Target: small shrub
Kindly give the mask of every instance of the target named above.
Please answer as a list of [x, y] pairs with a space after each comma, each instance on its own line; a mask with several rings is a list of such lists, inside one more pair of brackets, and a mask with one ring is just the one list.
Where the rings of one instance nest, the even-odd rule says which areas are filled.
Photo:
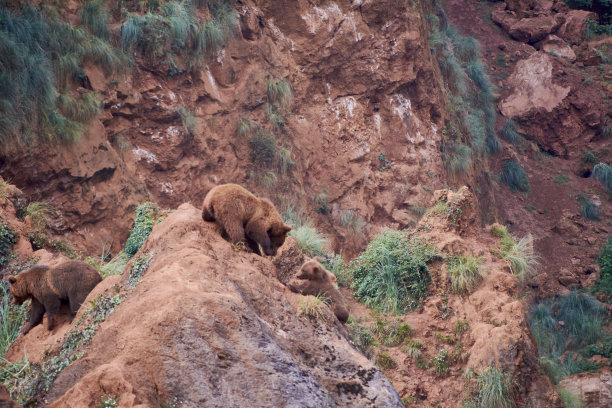
[[385, 171], [391, 169], [392, 165], [392, 163], [387, 159], [386, 154], [386, 153], [382, 152], [378, 155], [378, 159], [380, 163], [379, 171]]
[[431, 280], [427, 263], [436, 257], [437, 253], [435, 249], [421, 240], [412, 238], [405, 232], [387, 230], [374, 238], [363, 253], [350, 264], [349, 269], [353, 278], [353, 287], [356, 298], [363, 302], [369, 307], [383, 312], [400, 313], [420, 305], [427, 295], [427, 288]]
[[372, 333], [368, 328], [352, 317], [350, 317], [346, 325], [349, 337], [350, 342], [363, 352], [366, 356], [371, 357], [372, 355], [373, 347], [377, 345], [378, 343], [376, 339]]
[[119, 401], [119, 397], [116, 397], [107, 395], [103, 397], [102, 398], [100, 402], [97, 406], [99, 408], [116, 408]]
[[349, 229], [358, 234], [361, 233], [366, 224], [353, 210], [347, 210], [345, 211], [340, 211], [339, 214], [342, 227]]
[[517, 145], [521, 143], [523, 139], [521, 135], [519, 134], [515, 123], [512, 119], [508, 119], [503, 126], [500, 131], [500, 135], [502, 139], [514, 145]]
[[387, 351], [383, 350], [377, 353], [376, 358], [376, 364], [380, 369], [384, 370], [393, 369], [397, 368], [397, 363], [391, 356]]
[[274, 129], [277, 130], [285, 126], [285, 121], [284, 117], [280, 111], [273, 106], [268, 104], [265, 109], [265, 113], [268, 119], [269, 123], [271, 123]]
[[238, 136], [242, 138], [253, 135], [260, 127], [258, 123], [252, 120], [243, 117], [239, 117], [236, 128], [236, 132]]
[[316, 195], [314, 199], [316, 207], [316, 211], [321, 214], [325, 215], [329, 214], [330, 209], [329, 205], [330, 205], [329, 197], [326, 190], [323, 190], [322, 192]]
[[390, 322], [383, 315], [377, 315], [374, 323], [371, 328], [373, 333], [376, 334], [383, 344], [387, 346], [397, 346], [402, 344], [412, 336], [412, 329], [410, 325], [400, 319], [396, 319]]
[[609, 125], [602, 128], [602, 136], [604, 139], [608, 139], [612, 138], [612, 125]]
[[281, 174], [286, 174], [295, 164], [291, 156], [291, 150], [285, 147], [281, 147], [277, 149], [278, 169]]
[[185, 106], [181, 106], [176, 109], [180, 114], [183, 127], [188, 131], [191, 136], [195, 135], [197, 131], [197, 119]]
[[277, 153], [277, 141], [273, 134], [267, 132], [260, 128], [252, 137], [249, 141], [250, 158], [255, 165], [259, 167], [264, 167], [271, 168], [275, 162]]
[[609, 193], [612, 194], [612, 167], [604, 163], [599, 163], [593, 167], [593, 169], [591, 177], [597, 179], [601, 184], [605, 186]]
[[299, 301], [298, 308], [298, 315], [304, 315], [311, 319], [320, 320], [325, 320], [325, 314], [321, 309], [323, 305], [329, 302], [327, 298], [322, 294], [320, 293], [315, 296], [307, 296]]
[[530, 184], [527, 176], [523, 168], [516, 162], [512, 160], [507, 160], [503, 165], [501, 171], [500, 177], [502, 182], [506, 183], [510, 188], [513, 191], [527, 192], [530, 191]]
[[129, 260], [129, 256], [123, 251], [120, 251], [115, 257], [106, 262], [104, 255], [98, 259], [90, 257], [86, 258], [86, 262], [87, 262], [95, 268], [96, 268], [102, 277], [104, 279], [110, 276], [119, 275], [122, 273]]
[[580, 207], [582, 216], [590, 220], [599, 221], [600, 219], [600, 212], [599, 206], [592, 201], [588, 198], [581, 194], [577, 197]]
[[457, 142], [453, 142], [449, 143], [444, 143], [443, 148], [442, 157], [446, 170], [452, 173], [458, 173], [466, 171], [472, 162], [472, 149], [467, 145]]
[[513, 388], [512, 378], [498, 368], [490, 366], [480, 372], [477, 377], [478, 395], [477, 394], [478, 406], [490, 408], [514, 408], [516, 405], [512, 398]]
[[27, 302], [19, 306], [14, 304], [8, 287], [8, 283], [3, 280], [0, 284], [0, 358], [4, 358], [5, 355], [8, 349], [20, 333], [21, 328], [24, 324], [27, 317], [29, 302]]
[[467, 322], [463, 321], [460, 319], [458, 319], [456, 323], [455, 329], [454, 331], [456, 336], [460, 336], [469, 329], [469, 325]]
[[508, 234], [503, 236], [500, 243], [500, 254], [501, 258], [507, 260], [510, 264], [512, 272], [521, 282], [533, 274], [535, 268], [538, 264], [538, 257], [534, 254], [533, 247], [533, 238], [530, 234], [522, 238], [517, 242]]
[[285, 79], [281, 79], [277, 81], [269, 81], [267, 85], [267, 93], [268, 101], [272, 104], [280, 107], [284, 107], [288, 105], [293, 98], [293, 91], [291, 86], [289, 82]]
[[294, 238], [297, 242], [298, 246], [302, 252], [312, 257], [317, 256], [324, 256], [329, 245], [329, 240], [315, 228], [308, 223], [304, 224], [291, 230], [288, 235]]
[[452, 291], [459, 294], [466, 294], [471, 292], [478, 284], [481, 280], [483, 275], [480, 269], [479, 265], [483, 263], [483, 259], [479, 257], [476, 258], [471, 256], [456, 256], [448, 259], [447, 261]]
[[67, 119], [81, 123], [88, 123], [100, 114], [102, 110], [102, 101], [98, 93], [92, 92], [88, 92], [79, 99], [75, 99], [64, 93], [59, 96], [57, 100], [57, 107]]
[[156, 208], [153, 203], [147, 202], [138, 206], [136, 210], [136, 216], [133, 228], [125, 246], [125, 252], [130, 258], [136, 254], [136, 253], [144, 243], [151, 232], [155, 221], [154, 215]]
[[418, 340], [410, 339], [412, 340], [408, 340], [407, 345], [401, 350], [406, 354], [407, 354], [410, 359], [416, 360], [420, 358], [422, 354], [421, 350], [422, 344], [419, 340]]
[[537, 344], [540, 357], [540, 363], [549, 377], [555, 384], [563, 377], [598, 367], [576, 353], [589, 345], [597, 343], [602, 337], [602, 329], [607, 319], [606, 309], [594, 298], [585, 294], [579, 294], [574, 292], [568, 295], [560, 296], [556, 299], [551, 299], [541, 302], [533, 307], [529, 314], [529, 324]]
[[110, 32], [107, 25], [108, 24], [109, 16], [108, 12], [105, 7], [103, 0], [99, 0], [95, 1], [88, 1], [85, 3], [81, 12], [80, 20], [81, 24], [87, 28], [90, 33], [104, 40], [108, 40], [110, 36]]
[[438, 354], [432, 358], [431, 363], [432, 368], [435, 373], [440, 376], [446, 375], [450, 370], [448, 358], [448, 352], [445, 348], [441, 348]]
[[147, 270], [152, 257], [146, 254], [137, 258], [135, 262], [133, 262], [130, 268], [128, 275], [128, 282], [130, 287], [134, 287], [140, 280], [144, 272]]
[[0, 268], [2, 268], [8, 259], [12, 249], [14, 245], [17, 241], [17, 236], [13, 230], [0, 219]]
[[581, 399], [579, 395], [570, 390], [562, 388], [557, 388], [557, 392], [559, 396], [562, 400], [566, 408], [585, 408], [585, 404]]
[[599, 279], [594, 287], [595, 292], [603, 294], [609, 302], [612, 297], [612, 237], [608, 237], [607, 242], [602, 247], [597, 259], [600, 266], [601, 272]]
[[29, 216], [32, 222], [35, 229], [46, 229], [48, 224], [49, 218], [52, 212], [51, 207], [47, 203], [43, 202], [31, 202], [26, 208], [23, 214], [23, 218]]

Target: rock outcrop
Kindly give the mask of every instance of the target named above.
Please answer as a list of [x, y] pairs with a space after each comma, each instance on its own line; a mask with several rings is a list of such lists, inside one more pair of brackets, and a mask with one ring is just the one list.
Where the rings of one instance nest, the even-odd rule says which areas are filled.
[[[221, 238], [213, 227], [202, 222], [200, 210], [185, 203], [156, 227], [136, 257], [147, 255], [152, 257], [148, 268], [133, 290], [98, 329], [84, 356], [62, 371], [45, 397], [45, 405], [95, 407], [104, 395], [119, 397], [119, 407], [157, 406], [172, 400], [196, 407], [250, 406], [267, 407], [291, 406], [310, 407], [336, 406], [357, 407], [403, 407], [396, 391], [382, 374], [346, 340], [341, 326], [325, 306], [326, 320], [311, 320], [305, 316], [298, 316], [298, 305], [301, 295], [291, 293], [277, 278], [276, 269], [270, 261], [259, 256], [233, 249], [231, 244]], [[117, 288], [107, 286], [107, 293], [116, 293]], [[128, 279], [129, 265], [122, 278], [123, 283]], [[101, 294], [97, 288], [89, 299]]]

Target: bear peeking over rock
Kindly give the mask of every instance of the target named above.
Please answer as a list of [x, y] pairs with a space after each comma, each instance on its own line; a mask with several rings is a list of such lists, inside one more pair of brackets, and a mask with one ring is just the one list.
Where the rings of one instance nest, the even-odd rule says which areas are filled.
[[234, 184], [225, 184], [212, 188], [205, 197], [203, 205], [202, 216], [205, 221], [215, 221], [221, 227], [232, 243], [246, 242], [253, 252], [261, 255], [259, 245], [263, 248], [265, 254], [271, 256], [275, 255], [279, 247], [283, 245], [286, 235], [292, 228], [285, 224], [273, 204], [268, 199], [260, 199], [241, 186]]
[[90, 292], [102, 279], [96, 269], [84, 262], [70, 260], [52, 268], [44, 265], [37, 265], [15, 276], [9, 276], [10, 290], [16, 304], [21, 305], [26, 299], [31, 299], [31, 308], [29, 322], [21, 332], [26, 335], [32, 328], [41, 323], [44, 313], [47, 312], [47, 330], [53, 330], [53, 318], [60, 308], [62, 301], [67, 301], [74, 316]]
[[340, 322], [344, 323], [348, 320], [349, 314], [339, 289], [335, 286], [336, 278], [334, 274], [324, 268], [319, 262], [317, 256], [302, 265], [297, 275], [289, 282], [288, 287], [294, 292], [300, 293], [304, 295], [316, 295], [321, 293], [328, 297], [332, 303], [334, 313]]

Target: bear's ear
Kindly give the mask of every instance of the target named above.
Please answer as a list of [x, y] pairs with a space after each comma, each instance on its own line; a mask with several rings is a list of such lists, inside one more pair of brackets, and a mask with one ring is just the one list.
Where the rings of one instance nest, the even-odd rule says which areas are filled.
[[14, 284], [17, 280], [18, 279], [14, 276], [10, 276], [9, 275], [8, 280], [10, 284]]
[[318, 256], [316, 256], [311, 259], [318, 262], [320, 262], [319, 258], [318, 257]]
[[280, 229], [284, 232], [282, 233], [285, 234], [291, 231], [292, 229], [292, 227], [288, 225], [284, 224], [282, 228]]
[[314, 266], [312, 270], [313, 280], [320, 280], [323, 278], [324, 274], [323, 270], [318, 266]]

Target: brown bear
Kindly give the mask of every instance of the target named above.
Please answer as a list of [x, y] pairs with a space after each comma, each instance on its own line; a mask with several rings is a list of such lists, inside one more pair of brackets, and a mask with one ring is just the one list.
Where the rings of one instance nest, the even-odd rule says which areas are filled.
[[322, 266], [316, 257], [302, 264], [299, 272], [291, 282], [287, 286], [294, 292], [300, 293], [304, 295], [316, 295], [321, 293], [328, 297], [332, 303], [334, 313], [340, 322], [344, 323], [348, 320], [349, 314], [339, 289], [333, 284], [336, 280], [333, 274]]
[[234, 184], [224, 184], [212, 188], [205, 197], [202, 212], [202, 216], [205, 221], [215, 221], [221, 227], [232, 243], [246, 242], [249, 247], [256, 253], [261, 255], [259, 245], [263, 248], [265, 254], [271, 256], [276, 255], [277, 249], [284, 244], [286, 235], [292, 228], [285, 224], [273, 204], [268, 199], [260, 199], [241, 186]]
[[71, 260], [52, 268], [44, 265], [37, 265], [15, 276], [9, 276], [10, 290], [16, 304], [21, 305], [26, 299], [31, 299], [31, 308], [29, 322], [21, 332], [27, 334], [32, 328], [41, 323], [44, 313], [47, 312], [47, 330], [53, 330], [53, 318], [60, 308], [62, 301], [67, 301], [73, 314], [72, 319], [89, 293], [102, 279], [96, 269], [84, 262]]

